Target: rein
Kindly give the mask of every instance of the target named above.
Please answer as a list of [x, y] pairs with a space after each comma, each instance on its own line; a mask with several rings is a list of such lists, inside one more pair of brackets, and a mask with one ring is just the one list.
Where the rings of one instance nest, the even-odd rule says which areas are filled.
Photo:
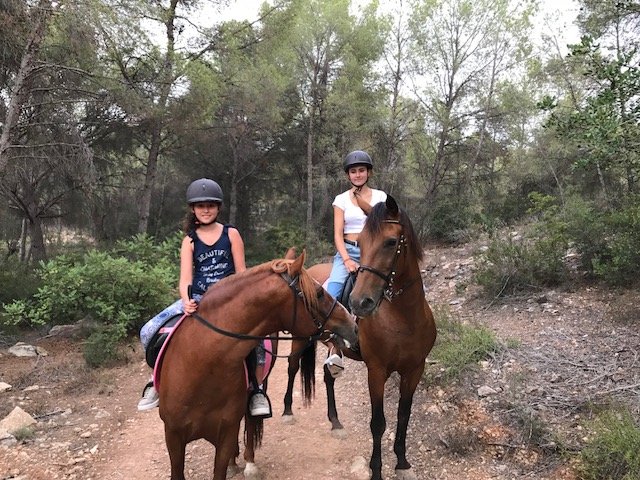
[[[216, 332], [229, 337], [244, 340], [262, 340], [273, 337], [269, 336], [259, 336], [239, 333], [228, 331], [214, 325], [200, 315], [196, 311], [190, 315], [206, 327]], [[278, 340], [305, 340], [310, 343], [318, 340], [326, 333], [323, 329], [324, 325], [331, 315], [337, 304], [336, 298], [327, 314], [321, 314], [325, 322], [318, 321], [312, 312], [307, 308], [313, 319], [318, 331], [316, 334], [309, 336], [304, 336], [278, 337]], [[294, 298], [293, 316], [292, 319], [294, 324], [297, 317], [297, 297], [301, 297], [304, 302], [304, 296], [302, 292], [298, 287], [299, 276], [291, 277], [284, 272], [279, 275], [285, 280], [292, 291]], [[307, 305], [305, 300], [305, 307]]]

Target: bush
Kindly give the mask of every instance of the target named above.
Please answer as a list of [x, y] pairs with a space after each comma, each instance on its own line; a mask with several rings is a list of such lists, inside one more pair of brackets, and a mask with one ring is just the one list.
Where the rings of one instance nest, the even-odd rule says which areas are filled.
[[17, 256], [11, 256], [0, 260], [0, 304], [5, 304], [15, 300], [28, 298], [34, 294], [40, 285], [39, 279], [35, 272], [35, 269], [29, 264], [25, 262], [20, 262]]
[[538, 221], [534, 223], [526, 237], [509, 233], [504, 237], [495, 236], [487, 250], [480, 258], [475, 277], [477, 283], [484, 287], [488, 294], [493, 297], [512, 295], [537, 289], [559, 285], [568, 278], [568, 270], [564, 262], [569, 243], [566, 223], [553, 198], [533, 192], [529, 195], [532, 205], [528, 213]]
[[305, 242], [305, 236], [304, 232], [299, 226], [284, 223], [270, 228], [256, 238], [253, 248], [248, 248], [246, 253], [248, 265], [255, 265], [277, 258], [282, 258], [290, 247], [296, 247], [299, 254]]
[[597, 417], [591, 426], [594, 433], [589, 443], [581, 452], [581, 463], [580, 472], [583, 480], [635, 480], [640, 478], [640, 430], [628, 412], [621, 412], [607, 411]]
[[81, 256], [61, 256], [42, 264], [38, 271], [41, 285], [31, 299], [15, 301], [5, 307], [4, 324], [33, 326], [72, 323], [89, 315], [100, 324], [117, 326], [125, 331], [137, 331], [142, 324], [166, 305], [172, 302], [175, 296], [174, 287], [177, 282], [177, 264], [173, 258], [167, 259], [165, 251], [168, 247], [164, 244], [153, 246], [144, 237], [136, 237], [129, 241], [120, 243], [110, 252], [92, 250]]
[[123, 360], [124, 357], [119, 347], [120, 343], [127, 333], [120, 323], [119, 325], [107, 327], [101, 327], [91, 334], [84, 346], [84, 357], [88, 366], [94, 368], [112, 366]]
[[452, 318], [448, 309], [440, 308], [434, 308], [434, 313], [438, 330], [438, 335], [433, 349], [430, 355], [431, 359], [438, 361], [440, 372], [426, 373], [427, 377], [439, 377], [445, 380], [449, 380], [457, 377], [480, 361], [491, 356], [500, 349], [499, 343], [492, 331], [484, 327], [466, 324]]

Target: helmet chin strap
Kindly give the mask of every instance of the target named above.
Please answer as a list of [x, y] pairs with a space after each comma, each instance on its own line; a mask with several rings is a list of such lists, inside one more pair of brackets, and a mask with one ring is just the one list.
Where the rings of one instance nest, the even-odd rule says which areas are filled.
[[355, 184], [352, 182], [349, 183], [353, 184], [351, 185], [357, 189], [360, 189], [367, 185], [368, 181], [368, 177], [367, 179], [363, 184], [359, 186]]

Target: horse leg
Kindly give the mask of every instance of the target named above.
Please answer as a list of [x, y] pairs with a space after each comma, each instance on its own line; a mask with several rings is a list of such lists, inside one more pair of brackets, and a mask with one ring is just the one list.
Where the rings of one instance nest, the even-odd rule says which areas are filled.
[[382, 437], [386, 429], [386, 421], [384, 413], [384, 386], [388, 377], [381, 369], [368, 368], [368, 381], [372, 414], [370, 424], [373, 442], [373, 448], [369, 466], [372, 472], [371, 480], [382, 480]]
[[335, 380], [329, 371], [329, 370], [326, 364], [323, 368], [324, 374], [324, 380], [326, 388], [327, 398], [327, 414], [332, 426], [331, 431], [333, 437], [340, 438], [346, 438], [346, 432], [338, 417], [338, 416], [335, 398], [335, 392], [334, 388]]
[[245, 415], [245, 444], [244, 457], [245, 461], [244, 478], [248, 480], [249, 479], [256, 480], [261, 478], [260, 472], [255, 463], [256, 431], [257, 427], [257, 420], [249, 417], [249, 415]]
[[[293, 400], [293, 390], [296, 376], [300, 368], [300, 355], [297, 353], [292, 353], [288, 359], [288, 376], [287, 389], [284, 398], [284, 410], [282, 416], [283, 423], [291, 424], [295, 423], [295, 419], [293, 416], [292, 406]], [[302, 349], [304, 344], [301, 344], [298, 340], [292, 341], [291, 352], [298, 352]]]
[[236, 444], [236, 448], [234, 456], [230, 459], [229, 464], [227, 468], [227, 478], [231, 478], [238, 474], [240, 472], [240, 468], [237, 463], [237, 458], [239, 455], [239, 444]]
[[170, 459], [171, 469], [171, 480], [185, 480], [184, 474], [186, 441], [180, 431], [171, 430], [165, 425], [165, 440]]
[[400, 387], [400, 398], [398, 408], [396, 433], [394, 445], [394, 451], [397, 458], [396, 475], [399, 480], [414, 480], [417, 478], [411, 470], [411, 466], [406, 457], [406, 435], [411, 413], [413, 398], [414, 394], [423, 372], [424, 368], [418, 368], [409, 375], [401, 376]]
[[221, 443], [215, 450], [214, 470], [213, 480], [226, 480], [227, 476], [227, 470], [232, 458], [234, 458], [234, 452], [236, 452], [238, 448], [237, 439], [238, 431], [236, 430], [234, 440], [233, 435], [229, 440], [229, 435], [226, 436]]

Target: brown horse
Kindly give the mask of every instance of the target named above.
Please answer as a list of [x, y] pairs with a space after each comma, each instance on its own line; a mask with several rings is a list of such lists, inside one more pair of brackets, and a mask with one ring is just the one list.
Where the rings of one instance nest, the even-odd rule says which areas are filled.
[[238, 437], [241, 420], [245, 416], [245, 431], [247, 468], [255, 469], [253, 462], [253, 447], [260, 444], [263, 420], [250, 417], [247, 412], [248, 396], [244, 362], [245, 358], [264, 336], [283, 330], [291, 332], [292, 338], [314, 340], [326, 330], [331, 331], [349, 343], [357, 342], [357, 328], [353, 317], [312, 279], [303, 267], [304, 253], [294, 260], [275, 260], [226, 278], [205, 294], [195, 314], [185, 319], [173, 335], [167, 348], [163, 366], [159, 373], [160, 414], [165, 426], [165, 438], [171, 464], [171, 480], [184, 480], [185, 448], [193, 440], [204, 438], [216, 447], [213, 480], [227, 479], [227, 467], [239, 454]]
[[[396, 471], [397, 478], [406, 480], [416, 478], [406, 457], [406, 436], [415, 391], [424, 371], [426, 358], [436, 340], [436, 328], [432, 312], [425, 298], [419, 264], [424, 255], [408, 215], [400, 210], [395, 200], [390, 195], [385, 202], [376, 205], [368, 212], [368, 218], [358, 240], [361, 250], [361, 261], [355, 285], [350, 297], [351, 310], [359, 317], [358, 350], [342, 349], [346, 357], [364, 361], [367, 367], [371, 410], [371, 427], [373, 447], [370, 463], [373, 480], [382, 480], [381, 438], [387, 426], [384, 411], [384, 387], [391, 374], [396, 371], [400, 377], [400, 393], [394, 449], [397, 458]], [[325, 367], [324, 379], [327, 388], [328, 414], [333, 431], [344, 431], [336, 412], [333, 378]], [[324, 265], [308, 269], [320, 283], [325, 280], [331, 267]], [[290, 359], [289, 374], [295, 371], [294, 359]], [[285, 395], [285, 414], [289, 414], [287, 410]]]

